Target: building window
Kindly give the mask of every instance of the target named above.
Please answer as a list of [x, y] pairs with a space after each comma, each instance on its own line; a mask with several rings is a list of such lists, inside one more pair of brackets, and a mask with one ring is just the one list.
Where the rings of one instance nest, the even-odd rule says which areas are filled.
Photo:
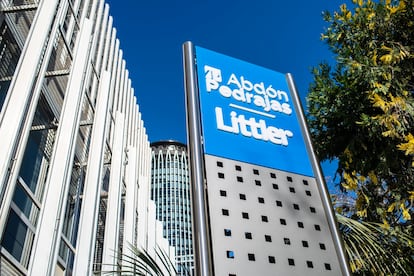
[[261, 181], [259, 180], [255, 180], [255, 185], [257, 186], [261, 186]]
[[229, 210], [225, 209], [222, 209], [222, 215], [227, 216], [229, 216]]
[[326, 247], [324, 243], [319, 243], [320, 249], [322, 250], [326, 250]]
[[308, 186], [308, 181], [307, 180], [303, 180], [303, 184], [307, 186]]
[[304, 226], [303, 222], [297, 222], [299, 228], [304, 228]]
[[286, 225], [286, 220], [282, 218], [280, 220], [280, 224], [282, 225]]
[[255, 255], [251, 253], [248, 253], [248, 260], [251, 261], [255, 261]]
[[239, 176], [237, 176], [237, 181], [239, 182], [243, 182], [243, 177]]
[[225, 252], [227, 253], [226, 254], [227, 258], [234, 259], [234, 252], [229, 250]]
[[231, 229], [224, 229], [224, 235], [227, 236], [231, 236], [232, 234], [231, 233]]
[[245, 238], [248, 239], [252, 239], [252, 235], [251, 232], [245, 232]]
[[325, 263], [324, 265], [326, 270], [331, 270], [331, 265], [329, 263]]
[[264, 215], [263, 216], [262, 214], [261, 219], [263, 222], [268, 222], [268, 217]]
[[271, 236], [269, 235], [265, 235], [264, 238], [265, 236], [265, 241], [268, 242], [272, 242]]
[[302, 246], [307, 248], [308, 247], [309, 247], [308, 241], [306, 241], [302, 240]]
[[224, 173], [219, 172], [218, 174], [218, 178], [224, 179]]
[[300, 209], [298, 204], [293, 204], [293, 208], [296, 210], [299, 210]]
[[264, 203], [265, 202], [264, 199], [265, 198], [259, 197], [258, 198], [258, 202], [260, 203]]
[[295, 264], [294, 259], [288, 258], [288, 263], [290, 266], [294, 266]]
[[268, 256], [268, 260], [270, 264], [271, 263], [274, 264], [275, 262], [275, 257], [273, 256]]
[[282, 207], [282, 202], [278, 200], [276, 200], [276, 204], [278, 207]]
[[311, 192], [308, 190], [305, 191], [305, 192], [307, 196], [311, 196]]
[[295, 189], [293, 187], [289, 187], [289, 191], [292, 193], [295, 193]]
[[307, 264], [308, 269], [309, 268], [313, 268], [313, 264], [312, 261], [308, 261], [306, 262]]
[[272, 183], [273, 189], [278, 190], [279, 189], [278, 184], [273, 183], [273, 185]]
[[293, 182], [293, 181], [292, 177], [288, 176], [287, 177], [287, 181], [289, 182]]
[[286, 245], [290, 245], [291, 243], [289, 238], [284, 238], [284, 244]]
[[223, 162], [219, 161], [217, 161], [217, 167], [223, 167]]
[[244, 194], [239, 194], [240, 199], [242, 200], [246, 200], [246, 195]]
[[225, 190], [220, 190], [220, 196], [225, 197], [227, 196], [227, 194]]
[[274, 173], [270, 173], [270, 177], [274, 179], [276, 178], [276, 174]]
[[25, 241], [27, 236], [28, 228], [24, 223], [13, 210], [11, 210], [8, 219], [4, 233], [2, 245], [13, 257], [20, 261], [22, 254], [24, 250]]
[[247, 219], [249, 219], [249, 214], [246, 212], [242, 212], [242, 218]]
[[253, 174], [258, 175], [259, 175], [259, 170], [255, 169], [253, 169]]
[[312, 213], [316, 213], [316, 209], [314, 207], [310, 207], [310, 212]]
[[235, 170], [237, 171], [241, 171], [242, 170], [241, 167], [242, 166], [236, 165], [235, 166]]
[[319, 225], [315, 224], [314, 226], [316, 231], [321, 231], [321, 229]]

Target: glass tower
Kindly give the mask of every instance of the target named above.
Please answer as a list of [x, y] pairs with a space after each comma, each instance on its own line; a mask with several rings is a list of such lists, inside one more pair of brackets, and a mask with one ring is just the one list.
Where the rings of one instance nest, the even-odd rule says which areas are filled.
[[194, 259], [192, 241], [192, 224], [191, 205], [190, 188], [188, 164], [187, 150], [186, 145], [175, 141], [161, 141], [159, 142], [151, 143], [152, 155], [151, 198], [155, 201], [157, 210], [156, 215], [157, 219], [163, 221], [163, 231], [164, 237], [168, 238], [170, 245], [176, 247], [176, 264], [179, 275], [193, 275]]

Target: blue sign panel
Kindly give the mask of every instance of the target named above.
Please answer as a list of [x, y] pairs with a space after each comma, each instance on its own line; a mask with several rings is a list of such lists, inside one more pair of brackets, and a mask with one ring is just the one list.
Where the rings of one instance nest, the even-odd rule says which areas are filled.
[[307, 152], [294, 106], [285, 75], [271, 70], [198, 47], [196, 47], [197, 73], [200, 97], [203, 137], [204, 135], [204, 152], [208, 154], [295, 173], [310, 176], [314, 175]]

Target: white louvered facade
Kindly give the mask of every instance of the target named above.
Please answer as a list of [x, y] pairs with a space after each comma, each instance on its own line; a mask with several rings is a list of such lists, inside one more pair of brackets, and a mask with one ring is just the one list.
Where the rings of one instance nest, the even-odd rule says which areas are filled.
[[90, 0], [0, 0], [0, 203], [1, 275], [92, 275], [94, 271], [114, 270], [126, 264], [120, 259], [121, 253], [129, 255], [129, 244], [145, 249], [156, 259], [155, 248], [160, 247], [174, 260], [175, 251], [162, 236], [162, 225], [155, 220], [155, 207], [150, 198], [151, 149], [126, 65], [109, 12], [109, 7], [104, 1]]

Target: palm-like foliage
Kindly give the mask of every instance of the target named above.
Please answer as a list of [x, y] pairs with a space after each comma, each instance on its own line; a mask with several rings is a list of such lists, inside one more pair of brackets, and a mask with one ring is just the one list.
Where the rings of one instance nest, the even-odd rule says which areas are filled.
[[121, 268], [117, 267], [114, 267], [114, 270], [108, 271], [104, 271], [98, 272], [103, 275], [116, 274], [116, 275], [157, 276], [165, 276], [170, 275], [175, 276], [177, 272], [174, 265], [170, 259], [167, 255], [158, 245], [155, 249], [155, 251], [157, 258], [160, 262], [157, 262], [146, 250], [137, 248], [136, 246], [130, 244], [129, 248], [130, 254], [123, 253], [120, 257], [121, 258], [120, 263], [122, 263]]
[[399, 250], [403, 250], [404, 247], [413, 249], [414, 241], [413, 237], [397, 229], [387, 228], [384, 224], [361, 221], [346, 217], [338, 214], [337, 217], [343, 237], [346, 251], [349, 257], [349, 261], [352, 272], [358, 275], [413, 275], [414, 271], [409, 269], [414, 267], [414, 256], [407, 255], [404, 257], [400, 256], [404, 254], [395, 254], [395, 248], [397, 243]]

